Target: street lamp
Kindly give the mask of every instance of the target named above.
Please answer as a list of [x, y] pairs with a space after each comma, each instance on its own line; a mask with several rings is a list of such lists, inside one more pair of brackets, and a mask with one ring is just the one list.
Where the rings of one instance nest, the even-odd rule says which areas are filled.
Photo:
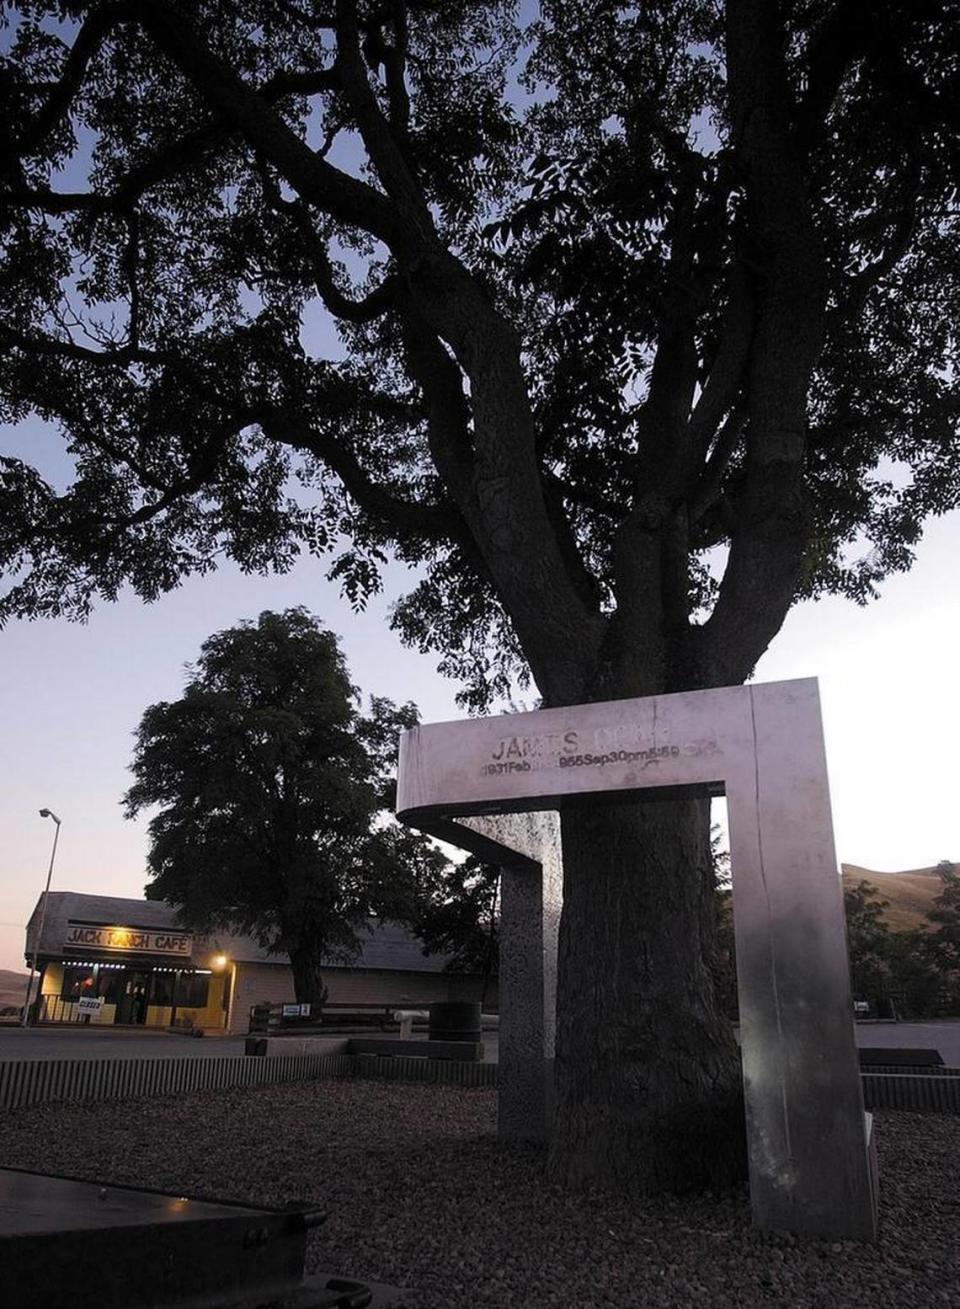
[[28, 1023], [31, 993], [37, 960], [38, 947], [42, 940], [46, 914], [48, 898], [61, 822], [58, 816], [46, 807], [39, 810], [39, 815], [44, 818], [51, 818], [56, 825], [44, 894], [41, 904], [41, 911], [37, 935], [34, 940], [31, 968], [22, 1016], [22, 1027], [26, 1027]]

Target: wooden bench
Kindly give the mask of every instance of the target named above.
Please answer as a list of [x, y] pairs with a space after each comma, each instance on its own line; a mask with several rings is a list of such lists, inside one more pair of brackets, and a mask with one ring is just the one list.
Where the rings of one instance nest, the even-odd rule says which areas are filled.
[[944, 1066], [944, 1061], [938, 1050], [927, 1048], [914, 1048], [860, 1047], [859, 1052], [860, 1068], [882, 1066], [912, 1068], [931, 1068]]

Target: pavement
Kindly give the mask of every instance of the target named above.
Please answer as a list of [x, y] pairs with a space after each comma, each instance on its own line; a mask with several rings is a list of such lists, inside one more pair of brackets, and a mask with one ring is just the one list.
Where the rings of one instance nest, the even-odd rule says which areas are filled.
[[[0, 1062], [43, 1059], [90, 1059], [113, 1058], [219, 1057], [244, 1054], [245, 1036], [208, 1035], [201, 1039], [164, 1031], [132, 1031], [128, 1029], [98, 1029], [70, 1027], [21, 1028], [0, 1026]], [[940, 1020], [920, 1023], [859, 1022], [856, 1026], [857, 1044], [863, 1047], [936, 1048], [948, 1066], [960, 1067], [960, 1020]], [[498, 1033], [486, 1030], [483, 1035], [486, 1062], [498, 1062]], [[412, 1045], [426, 1037], [426, 1032], [414, 1034]], [[341, 1034], [331, 1030], [330, 1035]]]
[[0, 1026], [0, 1062], [63, 1059], [214, 1057], [243, 1054], [245, 1037], [241, 1036], [205, 1036], [201, 1038], [163, 1031], [135, 1031], [108, 1028], [54, 1027], [26, 1028]]
[[938, 1049], [947, 1067], [960, 1067], [960, 1020], [940, 1020], [920, 1023], [902, 1022], [866, 1022], [856, 1024], [857, 1042], [859, 1047], [933, 1048]]

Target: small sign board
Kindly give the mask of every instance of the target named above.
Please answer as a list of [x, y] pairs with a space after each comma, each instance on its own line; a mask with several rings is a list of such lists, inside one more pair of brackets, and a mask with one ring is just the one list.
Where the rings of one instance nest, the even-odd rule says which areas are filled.
[[282, 1005], [282, 1017], [309, 1017], [311, 1013], [311, 1007], [310, 1003], [291, 1003]]
[[80, 996], [77, 1001], [77, 1011], [81, 1014], [95, 1015], [100, 1013], [104, 1004], [104, 996]]

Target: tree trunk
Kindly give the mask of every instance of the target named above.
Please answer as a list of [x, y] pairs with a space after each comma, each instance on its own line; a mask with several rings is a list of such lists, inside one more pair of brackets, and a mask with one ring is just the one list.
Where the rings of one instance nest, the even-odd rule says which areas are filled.
[[320, 1014], [327, 997], [327, 991], [323, 982], [321, 963], [321, 951], [308, 945], [289, 950], [294, 981], [295, 997], [298, 1003], [310, 1003], [314, 1014]]
[[731, 1026], [718, 1009], [714, 983], [717, 925], [710, 847], [709, 800], [649, 801], [575, 809], [562, 814], [564, 901], [560, 932], [557, 1010], [556, 1113], [549, 1165], [553, 1180], [572, 1187], [596, 1185], [646, 1194], [730, 1185], [745, 1174], [745, 1144], [739, 1057]]

